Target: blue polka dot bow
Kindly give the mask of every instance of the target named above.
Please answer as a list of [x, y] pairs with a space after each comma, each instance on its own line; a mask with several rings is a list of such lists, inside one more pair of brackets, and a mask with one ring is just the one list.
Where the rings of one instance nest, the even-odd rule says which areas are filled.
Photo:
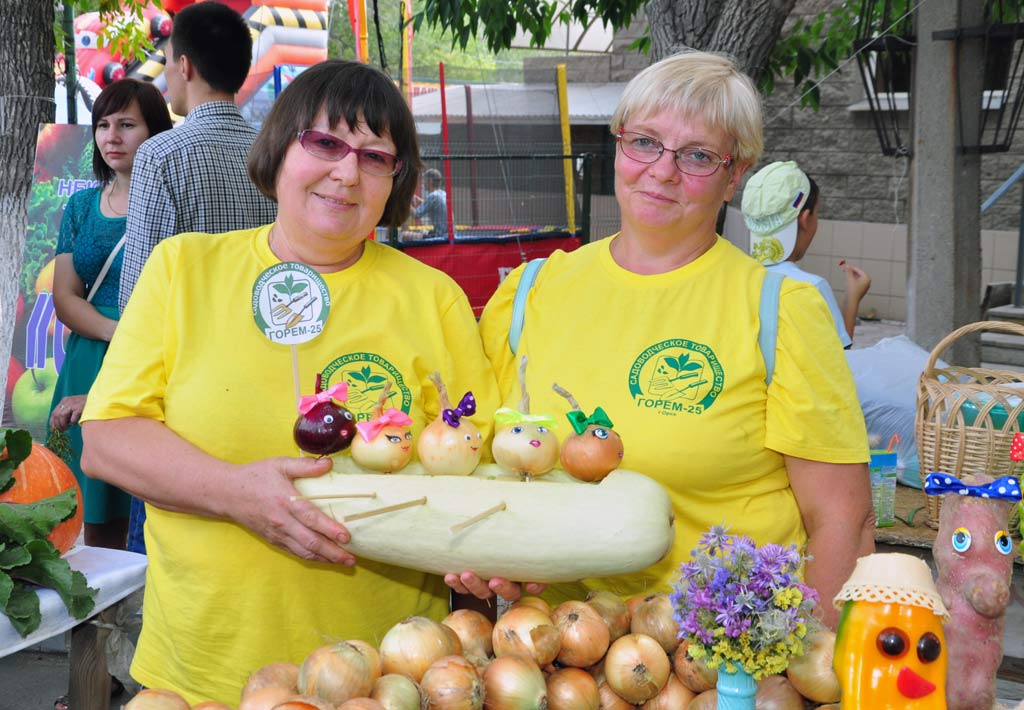
[[956, 494], [960, 495], [1020, 502], [1022, 497], [1019, 479], [1013, 476], [1003, 476], [987, 484], [974, 486], [965, 484], [953, 476], [941, 473], [931, 473], [926, 477], [924, 488], [925, 494], [932, 495]]

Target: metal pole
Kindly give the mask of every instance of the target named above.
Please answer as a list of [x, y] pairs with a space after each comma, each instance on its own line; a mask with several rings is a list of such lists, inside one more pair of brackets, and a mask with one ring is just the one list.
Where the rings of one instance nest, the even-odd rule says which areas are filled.
[[581, 218], [580, 222], [581, 244], [587, 244], [590, 240], [590, 222], [591, 206], [592, 184], [592, 166], [593, 154], [587, 153], [582, 156], [583, 161], [582, 174], [582, 195]]
[[[464, 84], [466, 111], [466, 123], [468, 151], [472, 155], [475, 151], [474, 124], [474, 118], [472, 104], [472, 92], [470, 84]], [[470, 192], [472, 224], [476, 225], [480, 224], [478, 198], [478, 184], [477, 165], [476, 161], [471, 161], [469, 166], [470, 170]]]
[[75, 58], [74, 23], [74, 10], [70, 2], [64, 2], [62, 20], [64, 35], [65, 79], [67, 110], [67, 124], [77, 124], [77, 71]]
[[1022, 281], [1024, 281], [1024, 187], [1022, 187], [1022, 195], [1019, 230], [1016, 271], [1013, 301], [1013, 305], [1019, 308], [1022, 304]]

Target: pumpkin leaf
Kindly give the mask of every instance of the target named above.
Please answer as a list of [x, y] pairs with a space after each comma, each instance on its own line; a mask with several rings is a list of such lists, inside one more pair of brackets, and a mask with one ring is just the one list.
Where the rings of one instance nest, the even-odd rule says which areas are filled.
[[[15, 629], [23, 637], [27, 636], [38, 628], [41, 622], [41, 616], [39, 600], [35, 589], [27, 583], [7, 578], [12, 587], [6, 603], [0, 607], [0, 611], [6, 615]], [[0, 578], [7, 576], [2, 572], [0, 572]]]
[[22, 462], [32, 454], [32, 439], [30, 433], [24, 430], [4, 429], [0, 431], [0, 450], [6, 448], [6, 454], [0, 461], [0, 494], [15, 484], [13, 473]]
[[0, 503], [0, 541], [7, 540], [17, 543], [26, 544], [37, 539], [44, 538], [59, 524], [73, 515], [77, 507], [75, 489], [68, 489], [60, 494], [31, 503], [20, 504], [10, 503]]
[[77, 619], [84, 619], [94, 607], [97, 590], [89, 587], [83, 573], [71, 569], [67, 561], [60, 556], [60, 552], [47, 539], [36, 539], [24, 545], [31, 555], [31, 562], [12, 570], [10, 574], [17, 579], [27, 581], [39, 586], [54, 589], [61, 598], [71, 615]]

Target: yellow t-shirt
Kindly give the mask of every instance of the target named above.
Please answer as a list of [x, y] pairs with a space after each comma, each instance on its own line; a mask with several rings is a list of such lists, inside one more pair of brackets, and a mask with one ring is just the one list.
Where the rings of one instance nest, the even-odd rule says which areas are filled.
[[[609, 238], [568, 253], [555, 252], [543, 266], [529, 294], [517, 357], [510, 352], [508, 336], [513, 300], [522, 268], [508, 276], [485, 309], [480, 323], [485, 348], [496, 369], [504, 406], [516, 407], [520, 394], [517, 378], [518, 357], [527, 356], [532, 413], [550, 413], [562, 421], [561, 439], [574, 432], [563, 416], [571, 407], [550, 388], [554, 381], [571, 392], [588, 415], [601, 405], [625, 444], [622, 467], [642, 472], [660, 482], [669, 492], [675, 511], [675, 544], [670, 555], [642, 573], [572, 585], [559, 585], [549, 593], [553, 600], [584, 597], [587, 588], [607, 588], [625, 596], [652, 591], [668, 591], [703, 531], [725, 522], [733, 533], [748, 533], [757, 543], [804, 544], [806, 536], [784, 464], [783, 454], [838, 464], [868, 461], [867, 434], [852, 378], [825, 302], [812, 285], [787, 279], [781, 290], [776, 363], [772, 383], [766, 388], [764, 362], [757, 343], [760, 290], [766, 270], [722, 238], [707, 252], [682, 268], [658, 275], [638, 275], [620, 268], [611, 257]], [[615, 525], [615, 520], [594, 520], [592, 525]]]
[[[272, 661], [301, 662], [310, 651], [333, 640], [360, 638], [376, 644], [391, 625], [412, 614], [441, 619], [447, 612], [448, 591], [440, 577], [360, 559], [353, 569], [302, 561], [234, 523], [148, 507], [146, 535], [149, 558], [142, 633], [131, 672], [145, 686], [174, 689], [192, 703], [210, 699], [234, 705], [249, 673]], [[268, 227], [217, 235], [185, 234], [162, 242], [148, 260], [88, 401], [84, 420], [145, 417], [163, 422], [181, 437], [222, 460], [238, 463], [299, 454], [291, 435], [296, 416], [290, 347], [269, 341], [253, 323], [253, 284], [264, 270], [279, 262], [267, 246]], [[321, 336], [296, 346], [302, 394], [311, 394], [319, 372], [325, 388], [342, 380], [349, 383], [349, 407], [359, 419], [367, 418], [385, 380], [392, 381], [392, 405], [410, 414], [415, 435], [438, 414], [438, 394], [427, 376], [438, 369], [453, 398], [473, 390], [481, 413], [473, 419], [486, 438], [497, 397], [492, 371], [485, 357], [467, 298], [451, 278], [389, 247], [367, 241], [362, 258], [348, 269], [324, 276], [332, 304]]]

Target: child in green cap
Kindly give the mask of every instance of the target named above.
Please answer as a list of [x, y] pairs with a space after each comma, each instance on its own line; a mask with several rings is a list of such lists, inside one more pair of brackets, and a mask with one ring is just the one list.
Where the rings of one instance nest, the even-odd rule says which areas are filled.
[[819, 189], [816, 183], [792, 161], [778, 161], [765, 166], [750, 178], [743, 191], [742, 208], [745, 223], [751, 231], [751, 255], [765, 266], [792, 278], [813, 284], [821, 293], [833, 316], [839, 336], [845, 349], [851, 346], [858, 308], [871, 283], [869, 275], [861, 269], [844, 261], [839, 263], [846, 275], [846, 300], [841, 310], [827, 279], [798, 268], [796, 264], [805, 254], [817, 231], [818, 219]]

